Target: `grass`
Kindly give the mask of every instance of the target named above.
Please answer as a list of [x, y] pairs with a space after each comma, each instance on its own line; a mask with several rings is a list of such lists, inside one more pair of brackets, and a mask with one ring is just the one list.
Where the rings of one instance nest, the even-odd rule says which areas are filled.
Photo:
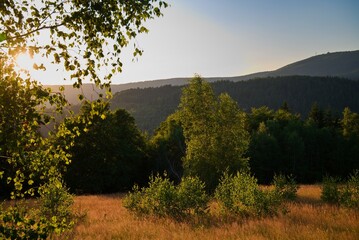
[[301, 186], [298, 192], [298, 200], [286, 204], [288, 212], [275, 217], [270, 217], [258, 219], [252, 218], [245, 218], [221, 217], [216, 211], [215, 204], [212, 204], [209, 216], [185, 221], [178, 221], [173, 219], [148, 217], [144, 218], [136, 217], [122, 206], [123, 195], [85, 196], [79, 196], [75, 198], [74, 211], [81, 214], [85, 213], [72, 232], [63, 237], [71, 239], [170, 239], [247, 239], [317, 239], [359, 239], [359, 212], [355, 210], [342, 208], [320, 202], [320, 185]]

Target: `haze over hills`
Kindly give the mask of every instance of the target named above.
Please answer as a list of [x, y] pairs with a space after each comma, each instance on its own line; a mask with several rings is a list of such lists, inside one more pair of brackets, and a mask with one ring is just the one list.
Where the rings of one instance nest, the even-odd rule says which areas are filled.
[[[359, 50], [353, 51], [328, 53], [315, 56], [296, 62], [290, 64], [273, 71], [260, 72], [242, 76], [230, 77], [215, 77], [205, 78], [209, 82], [215, 82], [223, 80], [236, 82], [259, 78], [300, 75], [305, 76], [330, 76], [346, 78], [353, 80], [359, 80]], [[140, 88], [157, 87], [168, 85], [179, 86], [187, 84], [190, 78], [173, 78], [169, 79], [164, 79], [131, 83], [119, 84], [115, 84], [111, 86], [113, 94], [124, 90]], [[72, 85], [65, 86], [65, 90], [64, 94], [70, 103], [75, 104], [78, 100], [78, 95], [83, 94], [88, 100], [94, 100], [98, 98], [98, 93], [104, 93], [104, 91], [96, 88], [91, 84], [84, 84], [80, 89], [73, 89]], [[51, 87], [55, 92], [59, 90], [59, 85], [52, 85], [47, 87]]]

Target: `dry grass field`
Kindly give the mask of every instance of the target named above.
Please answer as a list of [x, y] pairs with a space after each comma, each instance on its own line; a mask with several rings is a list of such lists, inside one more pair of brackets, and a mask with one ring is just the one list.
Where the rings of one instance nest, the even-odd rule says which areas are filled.
[[244, 239], [248, 240], [253, 239], [311, 239], [315, 240], [322, 239], [350, 239], [355, 240], [359, 239], [359, 212], [326, 204], [320, 201], [320, 187], [315, 185], [301, 186], [298, 192], [298, 199], [294, 202], [287, 203], [287, 212], [275, 217], [268, 217], [259, 219], [251, 218], [221, 218], [213, 205], [208, 217], [183, 221], [177, 221], [173, 219], [148, 217], [140, 218], [127, 211], [122, 205], [123, 195], [85, 196], [79, 196], [75, 198], [74, 211], [83, 216], [79, 221], [73, 232], [67, 234], [66, 238], [73, 239], [169, 239]]

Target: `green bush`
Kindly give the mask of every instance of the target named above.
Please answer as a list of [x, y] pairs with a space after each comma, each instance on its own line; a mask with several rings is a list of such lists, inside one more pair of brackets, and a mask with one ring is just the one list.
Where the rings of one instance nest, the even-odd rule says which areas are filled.
[[326, 202], [330, 203], [334, 203], [339, 204], [340, 200], [341, 191], [339, 186], [341, 181], [339, 178], [329, 176], [325, 176], [323, 179], [321, 197], [321, 199]]
[[341, 195], [340, 202], [343, 206], [351, 208], [359, 208], [359, 170], [355, 170], [349, 177], [341, 192]]
[[279, 207], [281, 207], [282, 200], [281, 195], [279, 195], [276, 191], [266, 190], [257, 190], [256, 192], [255, 199], [255, 203], [252, 207], [254, 215], [259, 216], [269, 216], [278, 214], [279, 210], [285, 210]]
[[0, 209], [0, 239], [46, 239], [54, 237], [54, 234], [58, 235], [72, 228], [74, 224], [71, 208], [73, 201], [72, 197], [63, 186], [60, 180], [55, 179], [49, 183], [42, 185], [39, 190], [40, 195], [39, 202], [39, 208], [31, 208], [27, 202], [21, 201], [12, 206], [6, 208]]
[[40, 213], [41, 215], [54, 223], [55, 221], [58, 229], [54, 229], [55, 232], [61, 232], [71, 228], [73, 224], [73, 215], [71, 209], [72, 204], [73, 206], [73, 196], [69, 193], [67, 188], [64, 185], [62, 181], [56, 179], [46, 184], [39, 189], [40, 197]]
[[296, 198], [296, 194], [298, 190], [299, 187], [294, 178], [292, 175], [286, 176], [282, 174], [278, 174], [280, 175], [274, 175], [273, 181], [272, 183], [274, 186], [276, 192], [284, 199], [289, 200], [293, 200]]
[[47, 219], [44, 217], [37, 217], [34, 213], [30, 213], [29, 209], [22, 203], [15, 206], [7, 207], [6, 209], [0, 208], [1, 212], [0, 217], [0, 239], [47, 239], [52, 232], [49, 226]]
[[277, 213], [281, 202], [279, 194], [275, 191], [263, 190], [260, 189], [257, 183], [257, 179], [249, 174], [248, 172], [239, 172], [234, 176], [230, 175], [226, 173], [223, 176], [218, 186], [215, 191], [215, 198], [219, 203], [223, 211], [231, 213], [240, 214], [261, 216], [268, 215], [272, 215]]
[[204, 213], [207, 208], [207, 204], [209, 199], [205, 191], [205, 185], [196, 177], [189, 177], [183, 178], [181, 183], [175, 187], [174, 183], [167, 178], [167, 176], [162, 177], [158, 175], [156, 177], [150, 176], [149, 187], [140, 189], [138, 186], [134, 186], [133, 191], [126, 196], [124, 200], [124, 206], [128, 209], [138, 214], [178, 217], [187, 216], [191, 214], [197, 214]]
[[352, 174], [349, 175], [347, 181], [343, 182], [338, 178], [330, 177], [326, 176], [323, 180], [321, 199], [326, 202], [331, 203], [337, 204], [345, 207], [352, 208], [359, 208], [359, 171], [355, 170]]
[[205, 184], [197, 177], [185, 177], [180, 184], [176, 187], [179, 207], [180, 212], [186, 214], [202, 214], [206, 211], [209, 198], [205, 191]]

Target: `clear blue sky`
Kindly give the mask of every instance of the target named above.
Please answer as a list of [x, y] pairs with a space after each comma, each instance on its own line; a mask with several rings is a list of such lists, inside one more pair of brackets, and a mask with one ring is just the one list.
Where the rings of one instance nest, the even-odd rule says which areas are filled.
[[[164, 17], [151, 21], [147, 25], [151, 32], [137, 39], [137, 43], [144, 49], [144, 55], [132, 63], [130, 54], [125, 52], [123, 56], [124, 68], [122, 74], [113, 79], [113, 83], [121, 83], [178, 77], [190, 77], [197, 73], [204, 77], [225, 76], [237, 76], [261, 71], [274, 70], [292, 62], [316, 55], [328, 52], [359, 50], [359, 0], [215, 0], [170, 0], [171, 7], [166, 10]], [[54, 77], [52, 82], [41, 80], [45, 84], [52, 83], [64, 84], [63, 80], [59, 82]]]

